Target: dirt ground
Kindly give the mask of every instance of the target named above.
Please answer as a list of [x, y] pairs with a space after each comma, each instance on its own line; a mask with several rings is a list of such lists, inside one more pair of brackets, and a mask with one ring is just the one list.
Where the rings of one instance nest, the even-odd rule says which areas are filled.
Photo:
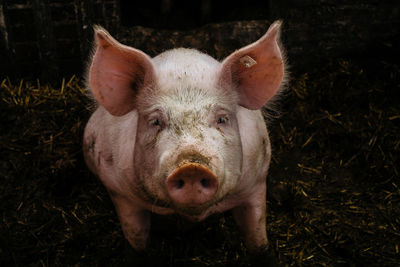
[[[341, 58], [332, 60], [308, 73], [294, 73], [286, 94], [280, 102], [281, 116], [268, 122], [273, 148], [273, 157], [268, 178], [267, 225], [269, 239], [281, 264], [288, 266], [400, 266], [400, 144], [399, 65], [386, 61], [378, 60], [362, 61]], [[79, 79], [68, 77], [53, 85], [40, 84], [40, 81], [16, 81], [5, 78], [0, 80], [0, 266], [125, 266], [129, 261], [130, 251], [124, 238], [113, 206], [102, 184], [86, 169], [81, 150], [82, 132], [92, 108]], [[150, 259], [161, 266], [248, 266], [247, 253], [231, 214], [212, 216], [200, 224], [191, 225], [178, 218], [166, 218], [154, 215], [151, 243], [148, 253]]]

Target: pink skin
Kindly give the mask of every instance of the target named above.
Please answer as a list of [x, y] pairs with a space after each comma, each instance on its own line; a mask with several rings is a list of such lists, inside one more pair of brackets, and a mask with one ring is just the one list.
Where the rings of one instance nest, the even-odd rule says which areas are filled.
[[150, 212], [161, 214], [177, 213], [193, 221], [203, 220], [211, 214], [233, 209], [234, 217], [243, 234], [246, 245], [250, 251], [257, 251], [268, 246], [265, 221], [266, 217], [266, 178], [271, 155], [268, 133], [260, 109], [279, 90], [284, 74], [284, 64], [277, 40], [281, 23], [274, 23], [260, 40], [232, 54], [221, 63], [195, 50], [183, 49], [170, 50], [152, 59], [140, 51], [120, 44], [101, 28], [95, 28], [97, 47], [89, 72], [89, 84], [94, 97], [100, 105], [88, 122], [84, 136], [84, 156], [89, 169], [100, 178], [108, 190], [116, 208], [125, 237], [135, 249], [142, 250], [146, 248], [150, 227]]

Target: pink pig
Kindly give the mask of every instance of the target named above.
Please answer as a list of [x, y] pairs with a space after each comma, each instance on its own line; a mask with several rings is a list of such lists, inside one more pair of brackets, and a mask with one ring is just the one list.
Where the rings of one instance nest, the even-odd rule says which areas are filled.
[[271, 149], [267, 129], [260, 109], [277, 93], [284, 79], [284, 59], [278, 41], [281, 23], [278, 21], [271, 25], [267, 33], [258, 41], [231, 54], [222, 63], [194, 49], [173, 49], [151, 58], [141, 51], [121, 44], [100, 27], [95, 28], [96, 49], [90, 67], [88, 80], [91, 92], [99, 105], [87, 124], [84, 135], [84, 156], [89, 169], [99, 177], [106, 187], [118, 213], [124, 235], [134, 249], [143, 251], [146, 247], [150, 228], [150, 213], [165, 214], [177, 213], [193, 221], [199, 221], [214, 213], [232, 209], [234, 217], [243, 234], [245, 243], [250, 253], [264, 250], [269, 246], [266, 231], [266, 178], [271, 156]]

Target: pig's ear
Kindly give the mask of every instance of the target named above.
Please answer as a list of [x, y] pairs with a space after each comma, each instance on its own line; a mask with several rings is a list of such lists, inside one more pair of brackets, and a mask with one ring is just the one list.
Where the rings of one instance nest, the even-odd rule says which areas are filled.
[[222, 62], [221, 79], [222, 83], [237, 89], [239, 96], [239, 105], [253, 110], [258, 109], [265, 105], [276, 93], [280, 87], [284, 76], [284, 62], [282, 52], [278, 44], [278, 40], [280, 32], [281, 22], [277, 21], [271, 25], [266, 34], [256, 42], [245, 47], [233, 53]]
[[140, 88], [150, 85], [154, 80], [154, 68], [149, 57], [145, 53], [127, 46], [123, 45], [118, 42], [101, 27], [95, 27], [96, 50], [92, 60], [89, 72], [89, 84], [94, 97], [110, 114], [117, 116], [121, 116], [129, 112], [134, 108], [135, 98]]

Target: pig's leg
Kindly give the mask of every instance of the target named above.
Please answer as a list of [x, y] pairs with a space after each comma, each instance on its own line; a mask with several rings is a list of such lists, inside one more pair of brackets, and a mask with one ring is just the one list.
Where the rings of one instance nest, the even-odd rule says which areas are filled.
[[244, 240], [247, 248], [251, 254], [251, 260], [257, 267], [261, 264], [264, 266], [277, 266], [277, 262], [274, 253], [273, 249], [269, 247], [266, 230], [266, 183], [264, 183], [258, 187], [256, 192], [253, 193], [247, 201], [240, 206], [233, 209], [233, 215], [244, 237]]
[[137, 207], [133, 201], [124, 197], [114, 195], [110, 194], [116, 208], [119, 218], [124, 235], [134, 249], [141, 251], [145, 249], [148, 241], [150, 226], [150, 214], [147, 210]]
[[233, 209], [233, 215], [243, 235], [246, 246], [249, 251], [254, 252], [264, 249], [268, 247], [268, 241], [266, 231], [266, 186], [264, 182], [262, 185], [260, 185], [256, 192], [251, 195], [250, 198], [241, 205]]

